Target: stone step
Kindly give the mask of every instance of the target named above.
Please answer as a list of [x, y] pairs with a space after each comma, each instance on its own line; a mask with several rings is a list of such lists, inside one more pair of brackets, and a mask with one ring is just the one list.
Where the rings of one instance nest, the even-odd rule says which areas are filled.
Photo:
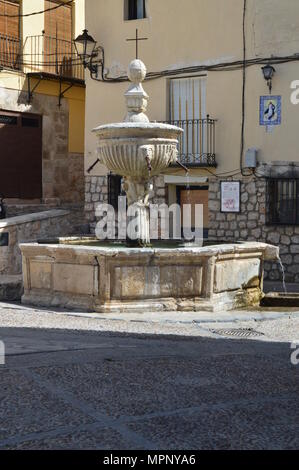
[[0, 275], [0, 301], [13, 301], [20, 300], [23, 293], [23, 281], [21, 275]]

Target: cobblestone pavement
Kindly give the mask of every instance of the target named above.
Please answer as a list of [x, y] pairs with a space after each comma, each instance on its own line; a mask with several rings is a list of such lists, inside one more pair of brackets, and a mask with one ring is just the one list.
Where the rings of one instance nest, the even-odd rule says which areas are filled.
[[[5, 304], [0, 304], [0, 340], [4, 341], [6, 352], [5, 365], [0, 365], [0, 449], [144, 449], [148, 450], [173, 449], [299, 449], [299, 365], [292, 365], [291, 356], [299, 359], [299, 355], [289, 344], [299, 338], [299, 317], [292, 313], [276, 320], [224, 322], [195, 322], [191, 321], [170, 323], [165, 320], [147, 322], [93, 319]], [[253, 328], [264, 335], [250, 339], [227, 337], [217, 330], [223, 328]]]

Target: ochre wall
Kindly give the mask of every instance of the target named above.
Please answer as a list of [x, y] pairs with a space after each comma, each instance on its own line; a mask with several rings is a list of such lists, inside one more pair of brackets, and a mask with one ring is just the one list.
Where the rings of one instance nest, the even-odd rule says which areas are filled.
[[[85, 88], [76, 86], [75, 86], [65, 94], [65, 99], [68, 99], [70, 117], [69, 115], [69, 152], [76, 153], [84, 153], [84, 136], [85, 114]], [[10, 72], [5, 72], [0, 73], [0, 103], [2, 108], [10, 109], [8, 104], [5, 104], [4, 98], [6, 93], [5, 90], [17, 90], [27, 93], [27, 82], [24, 75], [20, 73]], [[57, 97], [57, 108], [58, 110], [59, 83], [53, 81], [43, 80], [34, 93], [41, 95], [53, 96]], [[20, 111], [30, 112], [30, 105], [27, 106], [21, 105]], [[34, 79], [31, 82], [31, 90], [38, 81]], [[62, 87], [66, 87], [65, 83]]]
[[[83, 87], [75, 86], [64, 95], [68, 101], [69, 111], [69, 153], [84, 153], [84, 136], [85, 114], [85, 90]], [[5, 102], [8, 107], [9, 105], [6, 98], [6, 94], [5, 90], [15, 90], [27, 92], [27, 84], [26, 75], [21, 72], [3, 70], [0, 74], [0, 105], [5, 108]], [[37, 36], [41, 35], [44, 28], [44, 14], [24, 18], [21, 25], [22, 34], [24, 45], [24, 54], [30, 54], [29, 42], [25, 39], [30, 36]], [[73, 31], [75, 37], [85, 28], [85, 0], [75, 0], [73, 8], [73, 16], [74, 20]], [[43, 80], [38, 86], [34, 93], [50, 96], [57, 96], [57, 103], [58, 105], [59, 83], [53, 81]], [[27, 14], [38, 11], [43, 10], [45, 5], [44, 0], [23, 0], [22, 5], [22, 13]], [[30, 111], [30, 106], [25, 106], [21, 104], [19, 111]], [[36, 80], [32, 80], [31, 89], [37, 82]], [[25, 60], [30, 60], [30, 56], [25, 55]], [[11, 109], [16, 109], [15, 103]]]

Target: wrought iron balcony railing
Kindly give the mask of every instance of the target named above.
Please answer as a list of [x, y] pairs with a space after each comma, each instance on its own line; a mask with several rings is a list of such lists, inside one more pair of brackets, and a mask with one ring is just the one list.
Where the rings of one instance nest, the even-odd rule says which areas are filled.
[[19, 39], [14, 37], [7, 36], [0, 33], [0, 66], [6, 68], [16, 70], [20, 69], [20, 59], [21, 43]]
[[166, 121], [169, 123], [180, 127], [184, 129], [184, 133], [180, 139], [179, 146], [179, 155], [178, 157], [180, 162], [190, 167], [191, 166], [198, 167], [203, 166], [216, 167], [216, 163], [215, 142], [216, 138], [215, 133], [215, 128], [216, 120], [212, 119], [208, 116], [204, 119], [182, 120], [176, 120]]
[[55, 76], [74, 79], [84, 81], [84, 68], [74, 49], [73, 42], [52, 37], [45, 35], [40, 35], [38, 36], [30, 36], [26, 38], [23, 49], [23, 61], [25, 72], [43, 72]]

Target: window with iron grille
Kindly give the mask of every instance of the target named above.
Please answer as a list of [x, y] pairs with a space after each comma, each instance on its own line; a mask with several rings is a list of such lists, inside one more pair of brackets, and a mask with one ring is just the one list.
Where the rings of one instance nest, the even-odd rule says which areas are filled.
[[121, 187], [122, 177], [118, 175], [110, 174], [108, 176], [108, 202], [117, 212], [118, 208], [118, 198], [121, 194]]
[[267, 182], [267, 225], [299, 225], [299, 179], [269, 179]]
[[133, 20], [146, 18], [146, 13], [145, 0], [125, 0], [125, 19], [128, 20]]

